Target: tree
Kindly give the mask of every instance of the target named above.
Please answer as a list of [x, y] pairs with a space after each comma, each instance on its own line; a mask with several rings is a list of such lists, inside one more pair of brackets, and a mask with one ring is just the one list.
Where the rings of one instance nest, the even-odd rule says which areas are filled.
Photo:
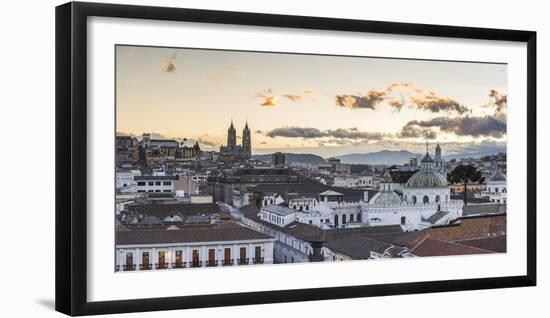
[[470, 165], [459, 165], [449, 173], [448, 172], [447, 177], [448, 181], [454, 184], [463, 184], [464, 186], [463, 197], [464, 205], [467, 205], [467, 187], [468, 183], [477, 182], [483, 182], [484, 178], [481, 175], [481, 171], [477, 170], [476, 166]]

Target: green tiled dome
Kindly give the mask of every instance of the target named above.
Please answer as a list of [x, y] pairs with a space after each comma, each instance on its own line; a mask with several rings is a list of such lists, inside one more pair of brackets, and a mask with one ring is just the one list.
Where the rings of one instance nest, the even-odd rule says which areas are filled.
[[431, 170], [421, 170], [415, 174], [410, 178], [406, 184], [406, 187], [411, 188], [434, 188], [447, 187], [448, 183], [445, 176], [435, 171]]
[[395, 192], [391, 191], [384, 191], [378, 193], [372, 197], [372, 199], [368, 202], [371, 204], [388, 205], [393, 204], [397, 204], [401, 203], [401, 198]]

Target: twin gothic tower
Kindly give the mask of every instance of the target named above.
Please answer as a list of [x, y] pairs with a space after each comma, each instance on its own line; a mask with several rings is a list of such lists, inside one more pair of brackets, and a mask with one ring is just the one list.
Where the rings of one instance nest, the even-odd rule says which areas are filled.
[[251, 151], [251, 133], [247, 122], [244, 128], [242, 134], [242, 144], [237, 146], [237, 141], [236, 130], [233, 124], [232, 120], [230, 126], [228, 130], [227, 141], [227, 145], [220, 148], [222, 155], [242, 157], [250, 157], [252, 152]]

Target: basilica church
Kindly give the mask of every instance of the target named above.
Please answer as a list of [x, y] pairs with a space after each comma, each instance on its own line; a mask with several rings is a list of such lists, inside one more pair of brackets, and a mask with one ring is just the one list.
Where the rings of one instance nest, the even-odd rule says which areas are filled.
[[232, 120], [227, 135], [227, 142], [226, 146], [220, 146], [220, 154], [224, 157], [237, 158], [246, 159], [251, 157], [251, 133], [247, 121], [242, 132], [242, 144], [237, 146], [237, 141], [236, 130], [233, 124]]

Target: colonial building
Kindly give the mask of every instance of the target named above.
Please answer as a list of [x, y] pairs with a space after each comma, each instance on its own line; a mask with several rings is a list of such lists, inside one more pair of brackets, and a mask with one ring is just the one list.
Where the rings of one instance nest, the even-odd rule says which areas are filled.
[[305, 180], [302, 176], [289, 169], [281, 168], [239, 168], [232, 171], [208, 177], [207, 181], [209, 192], [213, 197], [215, 201], [221, 201], [225, 203], [231, 204], [237, 207], [248, 205], [255, 186], [262, 184], [292, 184], [301, 183]]
[[497, 169], [486, 182], [486, 191], [482, 192], [480, 195], [488, 197], [491, 202], [502, 203], [506, 203], [507, 193], [507, 184], [506, 177], [501, 170]]
[[148, 175], [146, 176], [135, 176], [134, 180], [136, 184], [136, 192], [161, 192], [165, 193], [170, 192], [176, 192], [176, 183], [180, 178], [177, 176], [152, 176]]
[[220, 153], [223, 158], [230, 159], [235, 159], [242, 158], [246, 159], [251, 157], [252, 152], [251, 143], [251, 132], [248, 126], [248, 123], [246, 123], [242, 133], [242, 144], [237, 146], [237, 141], [236, 130], [233, 124], [232, 120], [227, 135], [227, 142], [226, 146], [220, 146]]
[[135, 271], [186, 268], [267, 264], [273, 263], [273, 239], [269, 236], [256, 231], [232, 221], [219, 224], [189, 225], [172, 226], [165, 229], [153, 228], [140, 228], [132, 229], [119, 226], [116, 235], [116, 271]]

